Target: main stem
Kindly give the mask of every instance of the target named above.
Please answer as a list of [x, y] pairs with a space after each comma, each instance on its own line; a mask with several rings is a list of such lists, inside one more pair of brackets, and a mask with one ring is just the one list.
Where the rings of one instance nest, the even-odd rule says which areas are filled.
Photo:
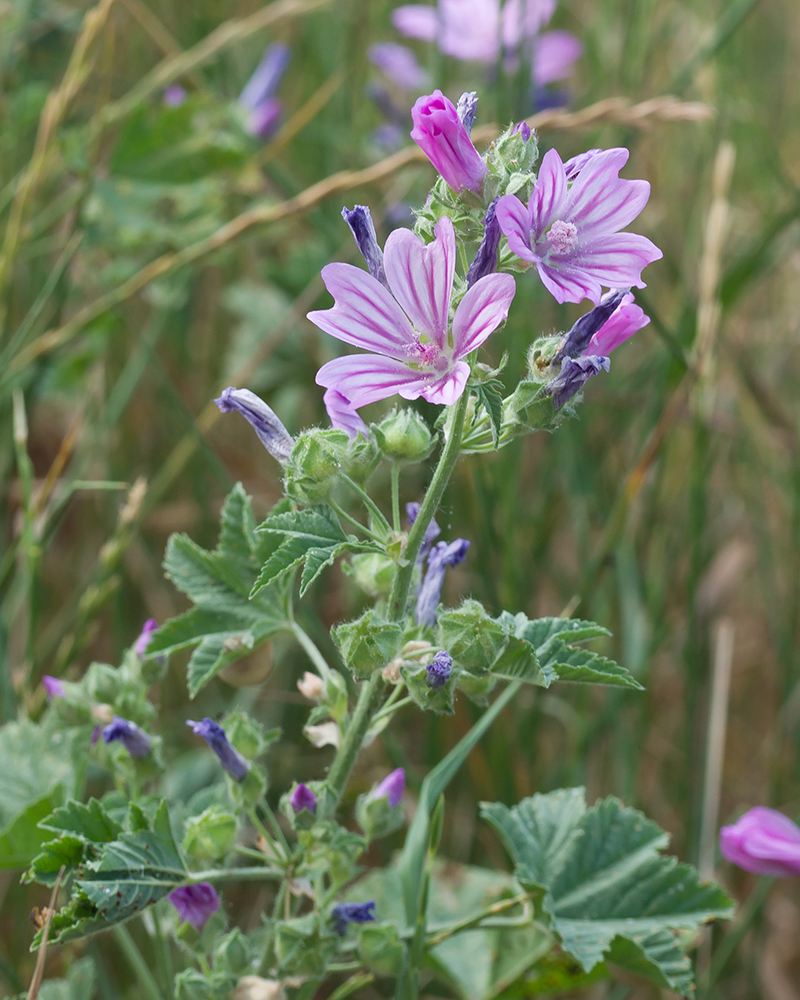
[[[451, 475], [460, 451], [469, 397], [464, 391], [451, 412], [449, 432], [434, 474], [408, 538], [403, 564], [398, 566], [389, 600], [388, 620], [399, 622], [405, 618], [410, 588], [417, 557], [428, 527], [437, 510]], [[332, 813], [338, 803], [375, 712], [381, 704], [384, 689], [380, 670], [376, 669], [367, 681], [362, 685], [353, 715], [330, 770], [327, 784], [334, 794], [330, 809]]]

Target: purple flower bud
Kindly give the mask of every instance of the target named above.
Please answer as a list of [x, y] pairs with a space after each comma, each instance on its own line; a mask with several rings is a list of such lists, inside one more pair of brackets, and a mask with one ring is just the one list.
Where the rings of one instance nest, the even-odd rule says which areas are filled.
[[283, 115], [283, 103], [278, 97], [267, 97], [250, 113], [245, 125], [245, 130], [251, 135], [265, 141], [269, 139], [277, 130]]
[[173, 84], [163, 92], [162, 99], [165, 106], [173, 108], [181, 106], [185, 102], [187, 95], [185, 88], [179, 84]]
[[527, 122], [523, 120], [514, 128], [514, 133], [520, 133], [524, 142], [527, 143], [531, 137], [532, 131]]
[[416, 614], [416, 623], [422, 625], [434, 625], [436, 620], [436, 612], [440, 600], [446, 567], [458, 565], [465, 560], [470, 541], [463, 539], [457, 539], [450, 543], [440, 542], [435, 545], [428, 556], [428, 566], [417, 597]]
[[390, 42], [371, 45], [368, 50], [368, 58], [393, 84], [402, 89], [417, 91], [429, 84], [429, 75], [419, 64], [412, 50], [402, 45]]
[[482, 193], [487, 167], [471, 140], [468, 130], [460, 119], [454, 104], [437, 89], [433, 94], [420, 97], [412, 108], [413, 129], [410, 137], [419, 144], [433, 165], [456, 194], [468, 189], [478, 194]]
[[584, 353], [592, 338], [604, 325], [609, 319], [629, 292], [629, 289], [617, 289], [608, 293], [601, 298], [600, 304], [578, 319], [566, 336], [560, 349], [553, 359], [553, 365], [559, 362], [564, 358], [574, 358]]
[[561, 372], [545, 387], [545, 394], [553, 397], [555, 408], [559, 409], [580, 390], [589, 378], [597, 374], [602, 370], [609, 371], [610, 367], [610, 359], [606, 357], [590, 355], [576, 358], [563, 358], [561, 366]]
[[[435, 519], [431, 519], [425, 533], [417, 558], [417, 563], [421, 565], [427, 556], [435, 539], [440, 535], [441, 529], [438, 525]], [[409, 526], [413, 526], [419, 513], [420, 505], [418, 502], [410, 502], [406, 504], [406, 510]]]
[[604, 151], [599, 148], [594, 148], [569, 159], [564, 163], [564, 167], [566, 175], [566, 180], [570, 182], [575, 180], [580, 172], [594, 156]]
[[375, 921], [375, 910], [376, 904], [373, 900], [365, 903], [343, 902], [334, 907], [331, 913], [331, 919], [336, 933], [342, 936], [346, 934], [350, 923], [362, 924]]
[[470, 287], [481, 278], [496, 271], [498, 262], [498, 249], [502, 236], [502, 232], [495, 213], [497, 203], [500, 198], [495, 198], [489, 206], [484, 219], [484, 235], [475, 257], [466, 274], [467, 286]]
[[90, 741], [90, 746], [93, 747], [96, 745], [99, 739], [102, 732], [102, 726], [98, 725], [93, 729]]
[[128, 751], [131, 757], [137, 758], [147, 756], [151, 749], [151, 738], [139, 726], [130, 721], [115, 715], [110, 723], [102, 731], [103, 740], [107, 744], [116, 741], [121, 741]]
[[294, 440], [271, 408], [250, 390], [227, 387], [214, 402], [223, 413], [235, 411], [241, 414], [252, 426], [261, 442], [273, 457], [282, 463], [288, 461], [294, 444]]
[[213, 913], [219, 910], [220, 903], [218, 895], [214, 887], [209, 882], [202, 882], [192, 885], [181, 886], [169, 894], [167, 898], [176, 908], [181, 919], [193, 925], [197, 930], [201, 930]]
[[158, 628], [157, 622], [154, 618], [150, 618], [145, 621], [140, 634], [135, 643], [133, 648], [136, 655], [141, 659], [145, 657], [147, 649], [151, 636]]
[[238, 782], [242, 782], [250, 769], [250, 764], [229, 742], [223, 728], [211, 719], [207, 717], [198, 723], [187, 719], [186, 725], [190, 726], [195, 734], [203, 737], [220, 761], [225, 771]]
[[727, 860], [748, 871], [763, 875], [781, 877], [800, 876], [800, 827], [783, 814], [768, 807], [755, 807], [744, 814], [735, 824], [723, 827], [720, 833], [720, 850]]
[[353, 210], [349, 210], [346, 206], [342, 208], [342, 216], [352, 232], [359, 250], [365, 259], [370, 274], [388, 288], [388, 285], [384, 271], [383, 252], [378, 243], [375, 229], [369, 207], [360, 205], [356, 205]]
[[347, 431], [351, 438], [355, 438], [360, 432], [366, 437], [368, 433], [367, 426], [347, 398], [337, 390], [330, 388], [324, 393], [323, 400], [330, 420], [333, 427]]
[[472, 132], [476, 115], [478, 100], [476, 92], [464, 92], [459, 99], [456, 107], [458, 118], [464, 126], [468, 133]]
[[290, 805], [296, 814], [306, 809], [310, 813], [315, 813], [318, 801], [317, 797], [311, 789], [303, 783], [299, 783], [293, 790], [289, 799]]
[[433, 662], [426, 666], [428, 686], [435, 690], [443, 688], [447, 683], [452, 673], [452, 666], [453, 660], [451, 655], [446, 651], [442, 650], [435, 655]]
[[238, 103], [247, 110], [254, 111], [267, 99], [274, 96], [291, 59], [291, 52], [288, 46], [281, 44], [271, 44], [266, 49], [259, 64], [242, 91]]
[[43, 675], [42, 682], [48, 699], [51, 700], [55, 698], [64, 698], [66, 691], [63, 682], [59, 679], [50, 675]]
[[373, 794], [372, 799], [387, 798], [389, 807], [393, 809], [397, 807], [401, 802], [405, 791], [405, 772], [403, 768], [398, 768], [393, 771], [378, 785]]

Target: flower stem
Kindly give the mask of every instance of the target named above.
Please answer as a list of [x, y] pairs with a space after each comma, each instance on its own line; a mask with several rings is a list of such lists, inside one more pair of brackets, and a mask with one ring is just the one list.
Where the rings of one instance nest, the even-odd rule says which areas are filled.
[[469, 397], [465, 390], [451, 411], [449, 434], [438, 464], [410, 533], [404, 555], [405, 563], [398, 567], [389, 601], [388, 616], [390, 620], [401, 621], [405, 616], [409, 592], [417, 555], [424, 539], [426, 531], [438, 508], [459, 455]]
[[142, 955], [127, 928], [121, 924], [117, 924], [113, 929], [115, 937], [129, 964], [139, 979], [143, 994], [151, 1000], [163, 1000], [162, 994], [149, 966]]
[[293, 621], [291, 624], [291, 630], [298, 642], [306, 653], [311, 661], [318, 671], [321, 677], [325, 680], [334, 672], [319, 649], [311, 638], [297, 622]]
[[350, 477], [341, 473], [341, 477], [359, 497], [375, 519], [375, 524], [387, 534], [391, 532], [391, 528], [383, 513], [372, 498]]

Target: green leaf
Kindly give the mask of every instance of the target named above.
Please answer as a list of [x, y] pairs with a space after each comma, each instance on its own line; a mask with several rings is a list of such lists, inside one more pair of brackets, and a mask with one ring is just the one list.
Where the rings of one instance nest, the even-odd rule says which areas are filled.
[[23, 875], [23, 882], [37, 882], [52, 888], [63, 865], [66, 869], [77, 868], [87, 854], [87, 845], [85, 840], [74, 834], [64, 834], [57, 839], [44, 844], [41, 852], [32, 861], [30, 867]]
[[601, 655], [587, 650], [569, 646], [560, 640], [555, 640], [551, 645], [548, 659], [543, 662], [543, 669], [554, 671], [559, 681], [601, 684], [624, 687], [636, 690], [643, 690], [643, 686], [623, 667], [615, 662]]
[[51, 979], [43, 982], [39, 991], [39, 1000], [92, 1000], [95, 994], [95, 974], [94, 961], [90, 956], [72, 962], [68, 970], [66, 979]]
[[511, 808], [498, 803], [482, 804], [482, 814], [500, 835], [515, 862], [517, 879], [525, 886], [543, 891], [542, 913], [564, 949], [588, 972], [606, 957], [685, 996], [691, 992], [691, 967], [675, 931], [695, 928], [714, 918], [731, 916], [733, 903], [723, 890], [712, 883], [703, 883], [694, 869], [660, 853], [668, 843], [668, 836], [652, 821], [612, 797], [601, 801], [590, 810], [585, 807], [582, 788], [534, 796]]
[[530, 622], [524, 614], [513, 615], [504, 611], [496, 621], [503, 627], [508, 636], [507, 642], [491, 667], [491, 674], [504, 679], [520, 680], [547, 688], [556, 676], [553, 671], [545, 671], [540, 664], [535, 645], [526, 637], [526, 630]]
[[502, 387], [501, 383], [493, 381], [473, 386], [473, 391], [476, 398], [476, 403], [483, 408], [489, 417], [494, 449], [498, 446], [503, 420], [503, 397], [497, 386]]
[[162, 800], [156, 811], [152, 827], [141, 828], [143, 814], [139, 811], [135, 830], [120, 834], [118, 838], [102, 847], [97, 860], [84, 861], [80, 875], [73, 883], [73, 895], [69, 903], [53, 917], [50, 940], [55, 944], [83, 937], [130, 918], [161, 899], [186, 880], [187, 874], [182, 858], [172, 835], [166, 802]]
[[282, 537], [280, 544], [265, 562], [251, 592], [253, 598], [265, 587], [279, 579], [305, 560], [305, 565], [301, 580], [300, 595], [302, 596], [321, 572], [345, 551], [383, 551], [378, 545], [359, 542], [355, 536], [345, 534], [334, 511], [327, 504], [271, 514], [257, 529], [259, 533]]
[[66, 739], [62, 733], [52, 737], [28, 720], [20, 722], [10, 722], [0, 728], [0, 759], [3, 763], [0, 773], [0, 868], [20, 868], [26, 866], [38, 852], [45, 836], [36, 826], [44, 816], [63, 801], [65, 787], [71, 788], [74, 780], [72, 761]]
[[275, 587], [264, 589], [251, 601], [250, 594], [257, 579], [262, 558], [267, 557], [270, 549], [257, 534], [250, 501], [241, 484], [237, 484], [227, 498], [222, 511], [219, 544], [214, 552], [205, 551], [185, 535], [173, 535], [169, 540], [164, 564], [167, 574], [179, 589], [192, 599], [194, 607], [161, 626], [151, 639], [148, 651], [149, 656], [159, 653], [168, 655], [195, 646], [188, 668], [189, 693], [192, 698], [224, 667], [250, 653], [285, 627], [286, 622], [281, 595]]
[[74, 833], [82, 840], [94, 843], [103, 843], [113, 841], [122, 831], [121, 825], [108, 814], [101, 803], [96, 798], [91, 798], [86, 805], [71, 798], [64, 806], [56, 809], [39, 824], [41, 828], [52, 831]]

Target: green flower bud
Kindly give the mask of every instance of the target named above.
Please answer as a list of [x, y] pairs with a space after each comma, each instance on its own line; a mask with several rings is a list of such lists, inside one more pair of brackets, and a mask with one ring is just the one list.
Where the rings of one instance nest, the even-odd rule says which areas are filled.
[[282, 975], [294, 975], [317, 976], [323, 974], [330, 959], [338, 947], [338, 941], [335, 935], [321, 925], [319, 914], [311, 913], [301, 917], [279, 922], [275, 926], [275, 950]]
[[403, 967], [405, 950], [405, 946], [399, 935], [397, 928], [394, 924], [379, 924], [371, 923], [362, 925], [359, 929], [358, 949], [360, 958], [365, 967], [380, 976], [392, 977], [398, 975]]
[[499, 195], [517, 194], [523, 201], [527, 201], [535, 176], [533, 168], [538, 156], [538, 142], [535, 134], [520, 125], [512, 125], [491, 145], [487, 158], [487, 164], [489, 171], [485, 184], [485, 196], [489, 201]]
[[486, 674], [507, 641], [507, 634], [501, 625], [491, 618], [478, 601], [466, 600], [460, 608], [444, 612], [438, 618], [441, 635], [441, 643], [463, 669], [478, 676]]
[[435, 440], [423, 418], [411, 408], [398, 409], [396, 408], [373, 428], [381, 450], [388, 459], [403, 463], [414, 463], [423, 461], [431, 453]]
[[349, 468], [350, 437], [346, 432], [341, 430], [312, 428], [298, 436], [286, 468], [284, 483], [287, 495], [300, 504], [319, 504], [330, 498], [340, 472]]
[[343, 460], [342, 471], [358, 483], [363, 485], [376, 468], [380, 461], [381, 455], [379, 448], [372, 436], [366, 438], [360, 433], [355, 439], [351, 440]]
[[119, 695], [121, 680], [120, 671], [107, 664], [94, 662], [89, 667], [83, 680], [83, 686], [88, 696], [92, 701], [97, 702], [113, 704]]
[[562, 335], [539, 337], [529, 348], [527, 356], [527, 364], [531, 379], [538, 382], [549, 382], [558, 372], [552, 370], [551, 363], [564, 339]]
[[383, 669], [397, 654], [402, 636], [402, 630], [399, 624], [383, 620], [372, 610], [368, 610], [357, 620], [338, 626], [332, 630], [332, 636], [344, 661], [357, 678], [368, 678], [373, 671]]
[[209, 1000], [212, 996], [212, 986], [201, 973], [194, 969], [185, 969], [175, 977], [174, 986], [174, 992], [175, 1000]]
[[219, 969], [231, 973], [237, 977], [248, 970], [251, 958], [251, 948], [250, 943], [240, 929], [236, 928], [219, 940], [214, 953], [214, 969], [216, 973]]
[[352, 556], [350, 562], [342, 564], [345, 573], [350, 576], [361, 591], [373, 598], [386, 595], [390, 593], [396, 569], [396, 562], [392, 559], [379, 553], [360, 553]]
[[218, 806], [211, 806], [199, 815], [190, 818], [186, 821], [183, 848], [186, 853], [199, 859], [210, 861], [221, 859], [231, 850], [236, 840], [237, 826], [236, 818], [232, 814]]

